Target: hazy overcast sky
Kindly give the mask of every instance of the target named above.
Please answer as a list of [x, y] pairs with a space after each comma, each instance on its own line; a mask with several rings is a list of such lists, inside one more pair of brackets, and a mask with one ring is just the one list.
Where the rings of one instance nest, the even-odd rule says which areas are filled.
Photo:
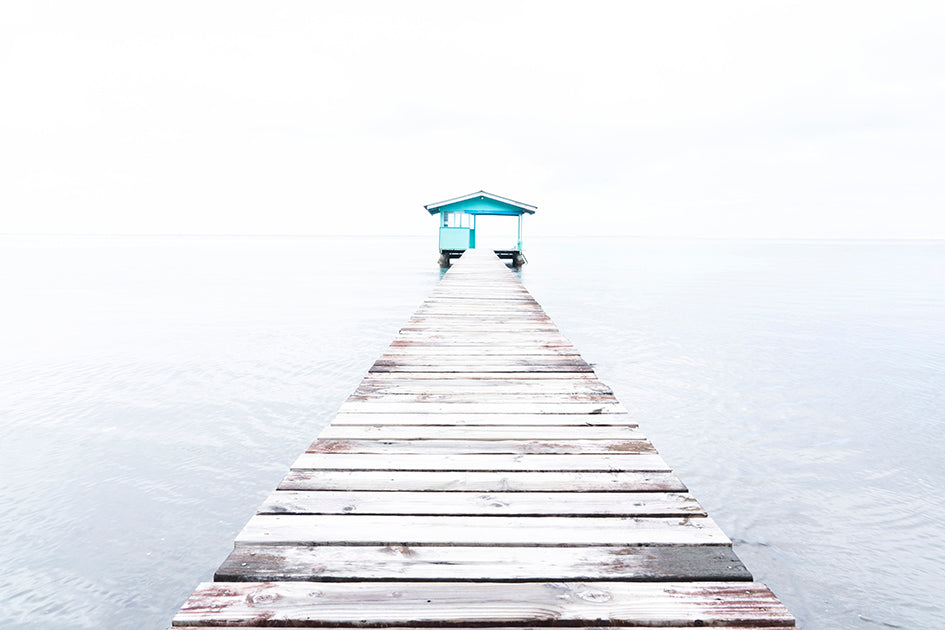
[[945, 237], [945, 2], [931, 2], [488, 2], [199, 2], [3, 1], [0, 16], [0, 232], [333, 234], [337, 233], [428, 234], [437, 226], [422, 205], [482, 189], [539, 206], [525, 227], [530, 234], [598, 234], [708, 236]]

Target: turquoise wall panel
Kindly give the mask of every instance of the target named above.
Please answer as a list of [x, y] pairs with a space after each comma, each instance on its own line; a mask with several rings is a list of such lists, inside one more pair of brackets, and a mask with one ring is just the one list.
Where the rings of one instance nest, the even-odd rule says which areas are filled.
[[441, 227], [439, 235], [439, 248], [442, 250], [463, 250], [468, 249], [474, 246], [472, 238], [473, 232], [470, 228]]

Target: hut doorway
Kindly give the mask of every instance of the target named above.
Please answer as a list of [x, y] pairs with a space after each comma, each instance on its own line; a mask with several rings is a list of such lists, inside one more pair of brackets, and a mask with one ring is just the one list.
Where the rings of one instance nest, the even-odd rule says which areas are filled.
[[518, 222], [518, 216], [500, 216], [479, 216], [476, 225], [476, 247], [495, 250], [514, 250], [519, 249]]

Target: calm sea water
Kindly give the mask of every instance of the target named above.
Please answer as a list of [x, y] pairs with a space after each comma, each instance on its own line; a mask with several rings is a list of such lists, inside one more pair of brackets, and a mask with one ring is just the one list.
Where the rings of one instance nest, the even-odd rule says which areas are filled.
[[[0, 242], [0, 428], [0, 628], [162, 628], [199, 581], [208, 579], [231, 548], [233, 538], [295, 458], [316, 435], [439, 278], [433, 239], [1, 237]], [[523, 281], [635, 416], [667, 460], [734, 541], [738, 552], [758, 580], [768, 583], [808, 630], [846, 628], [939, 628], [945, 613], [945, 537], [941, 523], [945, 498], [945, 242], [667, 241], [632, 239], [557, 240], [530, 241]]]

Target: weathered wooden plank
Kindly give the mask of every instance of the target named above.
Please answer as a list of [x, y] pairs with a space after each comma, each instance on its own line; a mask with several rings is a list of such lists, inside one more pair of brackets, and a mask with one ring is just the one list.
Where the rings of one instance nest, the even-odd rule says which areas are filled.
[[484, 322], [474, 323], [442, 322], [436, 324], [408, 325], [400, 329], [399, 335], [410, 335], [421, 337], [432, 335], [450, 335], [455, 334], [461, 337], [473, 337], [486, 336], [496, 333], [504, 335], [516, 335], [533, 338], [543, 335], [559, 336], [560, 332], [554, 325], [537, 322], [533, 323], [501, 322]]
[[517, 278], [505, 278], [487, 279], [484, 274], [479, 280], [468, 276], [461, 278], [457, 277], [462, 274], [446, 277], [438, 284], [434, 291], [443, 290], [454, 290], [458, 289], [467, 290], [480, 289], [488, 291], [492, 291], [499, 287], [505, 287], [509, 290], [513, 290], [525, 291], [524, 286], [519, 282]]
[[425, 328], [421, 330], [413, 330], [409, 328], [402, 328], [393, 341], [400, 341], [410, 339], [438, 340], [449, 341], [456, 339], [468, 339], [473, 340], [486, 339], [511, 343], [565, 343], [572, 345], [569, 339], [556, 330], [550, 331], [535, 331], [520, 327], [504, 329], [493, 327], [486, 329], [465, 331], [453, 326], [440, 331]]
[[474, 273], [470, 273], [467, 268], [454, 266], [437, 286], [449, 287], [456, 286], [467, 287], [474, 286], [491, 287], [501, 285], [521, 287], [523, 286], [517, 277], [507, 274], [501, 269], [491, 269], [485, 268]]
[[471, 279], [467, 278], [458, 283], [456, 278], [447, 281], [442, 281], [433, 289], [424, 303], [439, 302], [446, 300], [468, 297], [487, 303], [501, 303], [507, 301], [525, 301], [540, 306], [521, 284], [517, 285], [507, 282], [495, 284], [483, 284], [477, 287], [466, 285]]
[[516, 286], [510, 283], [505, 283], [475, 287], [465, 286], [468, 279], [462, 283], [444, 282], [433, 289], [424, 303], [434, 303], [447, 301], [455, 299], [474, 299], [479, 302], [501, 304], [507, 301], [517, 302], [524, 301], [541, 307], [533, 297], [520, 285]]
[[[472, 414], [398, 414], [394, 413], [384, 414], [356, 413], [344, 412], [337, 414], [332, 421], [332, 425], [445, 425], [468, 426], [491, 425], [521, 427], [534, 425], [545, 426], [597, 426], [620, 425], [636, 428], [637, 424], [630, 414], [491, 414], [484, 413]], [[567, 433], [562, 439], [584, 439], [579, 432]], [[607, 439], [599, 436], [588, 439]], [[625, 437], [627, 433], [621, 433], [619, 437]]]
[[309, 446], [307, 453], [345, 453], [402, 455], [407, 454], [440, 454], [444, 455], [467, 454], [566, 454], [652, 453], [656, 450], [648, 440], [565, 440], [559, 441], [537, 440], [340, 440], [318, 439]]
[[[483, 320], [520, 321], [527, 323], [540, 323], [544, 325], [557, 327], [548, 315], [539, 308], [528, 312], [523, 312], [519, 310], [511, 312], [506, 315], [495, 314], [486, 316]], [[416, 323], [436, 325], [443, 325], [443, 320], [423, 313], [418, 310], [408, 320], [408, 326]], [[457, 320], [467, 320], [471, 323], [478, 323], [482, 322], [476, 318], [477, 313], [466, 312], [462, 309], [456, 309], [451, 316]], [[437, 307], [434, 303], [428, 303], [421, 306], [420, 309]], [[465, 305], [475, 307], [479, 303], [470, 303]], [[455, 305], [439, 304], [448, 308]], [[499, 309], [508, 304], [499, 304]]]
[[480, 294], [453, 292], [455, 293], [440, 293], [425, 300], [420, 308], [445, 308], [466, 311], [474, 311], [478, 308], [502, 310], [509, 309], [530, 309], [541, 312], [541, 306], [531, 297], [523, 294], [503, 292], [501, 296], [491, 296]]
[[[443, 352], [441, 347], [440, 352], [428, 354], [416, 349], [396, 349], [381, 356], [373, 365], [372, 372], [380, 368], [395, 368], [417, 366], [423, 370], [403, 370], [407, 371], [429, 371], [426, 367], [431, 366], [443, 371], [488, 372], [493, 365], [492, 371], [513, 372], [544, 372], [551, 371], [570, 372], [575, 371], [593, 373], [593, 367], [576, 354], [561, 354], [537, 352], [530, 354], [502, 354], [500, 349], [495, 355], [467, 353], [465, 348], [461, 354]], [[474, 351], [481, 348], [471, 347], [467, 350]]]
[[470, 329], [464, 330], [457, 327], [418, 330], [402, 329], [392, 341], [400, 345], [407, 343], [413, 343], [465, 345], [479, 343], [488, 343], [516, 345], [521, 346], [544, 345], [560, 346], [565, 345], [574, 348], [573, 344], [567, 343], [565, 338], [555, 331], [525, 328], [520, 325], [515, 327], [507, 327], [503, 328], [493, 327], [489, 330], [477, 329]]
[[556, 472], [579, 471], [613, 471], [654, 472], [671, 470], [663, 458], [655, 453], [603, 454], [401, 454], [307, 453], [299, 456], [291, 466], [291, 470], [380, 470], [403, 471], [489, 471], [502, 472], [509, 471]]
[[460, 325], [481, 326], [496, 324], [515, 324], [520, 323], [526, 325], [547, 325], [556, 326], [551, 318], [542, 312], [479, 315], [481, 314], [470, 314], [458, 312], [436, 316], [421, 314], [415, 314], [410, 318], [405, 326], [409, 327], [414, 326], [437, 325], [448, 326], [452, 324]]
[[350, 546], [293, 546], [241, 545], [236, 547], [216, 573], [214, 579], [218, 581], [381, 581], [404, 580], [429, 581], [461, 580], [514, 582], [525, 581], [609, 580], [642, 581], [751, 581], [751, 575], [728, 546], [635, 546], [538, 548], [534, 547], [476, 547], [395, 545], [378, 547]]
[[440, 373], [457, 372], [466, 372], [474, 370], [483, 375], [493, 372], [503, 373], [516, 372], [524, 374], [535, 374], [543, 372], [556, 373], [589, 374], [593, 375], [594, 371], [592, 367], [585, 363], [576, 363], [572, 365], [554, 365], [542, 364], [526, 365], [507, 363], [499, 363], [495, 361], [474, 365], [467, 362], [437, 362], [430, 359], [415, 363], [404, 363], [397, 361], [380, 361], [371, 366], [370, 374], [405, 372], [436, 372]]
[[528, 307], [541, 310], [540, 304], [529, 294], [508, 290], [512, 287], [498, 287], [493, 291], [471, 291], [463, 289], [434, 291], [423, 303], [424, 307], [434, 305], [450, 307], [457, 307], [463, 309], [480, 307], [495, 308], [518, 307]]
[[441, 281], [430, 293], [423, 303], [439, 302], [439, 301], [469, 297], [486, 303], [501, 303], [507, 301], [525, 301], [540, 306], [527, 290], [520, 284], [516, 285], [512, 283], [506, 282], [495, 284], [482, 284], [476, 287], [468, 285], [469, 279], [465, 279], [460, 282], [455, 282], [455, 278], [448, 281]]
[[439, 304], [423, 305], [414, 313], [414, 317], [435, 318], [480, 316], [492, 318], [508, 317], [513, 318], [535, 318], [547, 316], [541, 309], [525, 306], [505, 306], [501, 307], [493, 306], [477, 306], [465, 304], [453, 304], [449, 305]]
[[481, 383], [509, 381], [540, 381], [573, 380], [599, 382], [595, 375], [589, 372], [483, 372], [476, 371], [464, 372], [447, 371], [441, 372], [376, 372], [372, 371], [366, 378], [368, 382], [381, 384], [406, 382], [418, 385], [423, 382], [437, 382], [443, 385], [455, 381], [459, 382], [470, 381]]
[[440, 373], [427, 373], [367, 374], [360, 385], [375, 388], [390, 388], [391, 393], [402, 391], [414, 393], [420, 390], [427, 391], [463, 391], [464, 388], [506, 390], [512, 393], [556, 391], [586, 391], [612, 393], [611, 388], [590, 373], [565, 373], [543, 372], [537, 374], [508, 372], [503, 374], [481, 373], [475, 370], [463, 373], [450, 372]]
[[461, 319], [455, 316], [447, 322], [445, 318], [422, 323], [418, 322], [409, 322], [399, 330], [399, 336], [404, 335], [424, 336], [429, 335], [444, 335], [455, 334], [461, 337], [477, 337], [494, 335], [501, 336], [519, 336], [533, 338], [540, 338], [545, 335], [556, 337], [561, 337], [561, 332], [551, 323], [546, 323], [537, 319], [525, 320], [527, 319], [511, 320], [504, 318], [481, 318]]
[[[644, 435], [635, 425], [615, 426], [460, 426], [386, 425], [382, 424], [368, 425], [351, 425], [338, 422], [328, 426], [319, 434], [319, 439], [344, 440], [461, 440], [465, 441], [478, 440], [544, 440], [645, 439]], [[435, 419], [436, 414], [427, 414]], [[382, 414], [362, 414], [361, 416]]]
[[494, 282], [472, 282], [470, 278], [466, 278], [459, 281], [454, 277], [439, 283], [430, 293], [431, 298], [444, 295], [473, 295], [484, 298], [503, 298], [508, 296], [532, 298], [530, 294], [523, 285], [508, 281]]
[[542, 493], [400, 492], [330, 491], [274, 491], [257, 511], [262, 514], [357, 514], [529, 516], [554, 515], [619, 516], [706, 516], [705, 512], [691, 495], [684, 493], [635, 492], [613, 493], [576, 492]]
[[[430, 334], [450, 334], [504, 338], [508, 337], [549, 338], [564, 338], [561, 332], [553, 322], [538, 319], [542, 316], [536, 312], [524, 313], [519, 311], [504, 314], [490, 313], [480, 317], [461, 319], [455, 313], [450, 320], [425, 313], [415, 316], [415, 320], [409, 321], [400, 329], [398, 336], [422, 336]], [[475, 313], [469, 316], [480, 315]]]
[[512, 282], [484, 283], [478, 282], [474, 284], [471, 279], [466, 279], [459, 283], [451, 281], [444, 280], [431, 292], [430, 296], [425, 302], [435, 301], [442, 297], [475, 297], [483, 299], [496, 298], [498, 302], [507, 297], [519, 299], [533, 298], [523, 286]]
[[545, 315], [545, 312], [535, 305], [526, 303], [516, 304], [473, 304], [456, 300], [449, 302], [444, 300], [433, 302], [427, 302], [418, 308], [415, 315], [420, 316], [435, 317], [439, 315], [447, 315], [461, 313], [465, 315]]
[[268, 545], [274, 544], [323, 545], [383, 545], [394, 544], [474, 546], [524, 546], [655, 545], [730, 545], [731, 541], [709, 517], [616, 517], [550, 516], [530, 517], [494, 516], [341, 515], [256, 514], [236, 537], [236, 544]]
[[606, 385], [595, 379], [544, 379], [538, 380], [518, 379], [501, 380], [493, 379], [483, 380], [467, 379], [463, 380], [455, 379], [446, 382], [423, 380], [411, 381], [403, 379], [377, 379], [368, 377], [363, 380], [356, 390], [356, 394], [373, 395], [385, 394], [398, 395], [450, 394], [459, 396], [470, 394], [574, 394], [593, 393], [613, 395], [613, 391]]
[[467, 291], [479, 289], [490, 292], [497, 290], [515, 290], [527, 293], [523, 285], [519, 282], [517, 278], [486, 279], [484, 275], [481, 279], [475, 279], [468, 276], [461, 279], [456, 276], [451, 276], [442, 280], [433, 291], [452, 290], [463, 290]]
[[446, 413], [512, 413], [589, 414], [621, 414], [628, 412], [619, 402], [592, 401], [562, 402], [551, 403], [514, 401], [504, 402], [420, 402], [416, 401], [392, 402], [385, 400], [351, 400], [342, 404], [340, 412], [375, 413], [429, 413], [433, 414]]
[[441, 332], [415, 331], [402, 331], [394, 339], [391, 345], [406, 345], [412, 343], [442, 344], [465, 345], [471, 343], [489, 343], [517, 345], [566, 346], [573, 348], [573, 344], [569, 340], [559, 333], [520, 331], [522, 330], [502, 331], [495, 330], [484, 332], [472, 331], [468, 332], [456, 331]]
[[492, 298], [500, 300], [506, 297], [525, 298], [533, 298], [522, 284], [510, 279], [496, 282], [487, 281], [483, 278], [476, 279], [467, 276], [463, 278], [444, 278], [431, 292], [427, 301], [434, 300], [444, 296], [474, 296], [486, 299]]
[[[732, 626], [713, 626], [714, 630], [797, 630], [796, 627], [779, 626], [775, 627], [768, 625], [763, 626], [753, 625], [747, 626], [741, 625], [736, 628]], [[639, 626], [632, 627], [623, 625], [619, 626], [592, 626], [584, 625], [581, 630], [648, 630]], [[497, 627], [463, 627], [450, 625], [451, 630], [501, 630]], [[205, 630], [206, 626], [175, 626], [166, 630]], [[399, 625], [397, 630], [420, 630], [419, 626], [407, 626]], [[263, 630], [263, 626], [247, 626], [241, 625], [242, 630]], [[518, 630], [537, 630], [536, 626], [520, 626], [514, 626]], [[320, 625], [321, 629], [336, 628], [340, 626]], [[508, 630], [507, 626], [500, 629]], [[655, 627], [651, 625], [649, 629]]]
[[[741, 625], [736, 628], [732, 626], [713, 626], [714, 630], [798, 630], [793, 626], [789, 627], [781, 626], [776, 627], [768, 625], [763, 626], [753, 625], [747, 626]], [[630, 627], [625, 625], [619, 626], [592, 626], [584, 625], [581, 630], [648, 630], [639, 626]], [[450, 625], [451, 630], [500, 630], [498, 627], [463, 627]], [[167, 630], [205, 630], [206, 626], [175, 626]], [[399, 625], [397, 630], [420, 630], [419, 626], [407, 626]], [[537, 626], [514, 626], [518, 630], [537, 630]], [[245, 630], [263, 630], [262, 626], [241, 626]], [[319, 625], [321, 629], [336, 628], [339, 626]], [[508, 630], [506, 626], [502, 630]], [[648, 628], [656, 627], [652, 625]]]
[[482, 313], [492, 317], [499, 317], [503, 315], [508, 315], [512, 317], [547, 317], [543, 310], [532, 300], [511, 294], [506, 297], [494, 300], [481, 296], [456, 294], [451, 296], [441, 295], [429, 300], [422, 304], [414, 314], [414, 317], [431, 317], [433, 313], [445, 312], [454, 315], [467, 317]]
[[673, 473], [667, 472], [505, 472], [379, 471], [290, 471], [278, 486], [278, 490], [329, 490], [404, 491], [508, 492], [681, 492], [688, 490]]
[[487, 297], [514, 293], [531, 297], [530, 293], [526, 290], [522, 284], [515, 281], [504, 280], [495, 282], [472, 281], [469, 277], [459, 281], [452, 277], [439, 282], [429, 295], [436, 295], [446, 293], [477, 293]]
[[475, 335], [461, 336], [444, 336], [439, 339], [437, 335], [421, 336], [413, 336], [399, 335], [391, 343], [388, 348], [388, 352], [404, 349], [416, 350], [421, 349], [436, 349], [452, 351], [456, 354], [462, 354], [466, 352], [465, 348], [472, 347], [488, 347], [501, 348], [507, 353], [512, 350], [518, 350], [533, 354], [535, 350], [554, 350], [559, 353], [567, 353], [572, 354], [577, 352], [576, 348], [564, 339], [550, 338], [543, 340], [524, 337], [510, 337], [503, 339]]
[[568, 626], [601, 624], [676, 627], [735, 625], [794, 625], [794, 618], [764, 585], [751, 582], [587, 582], [539, 582], [505, 583], [490, 582], [396, 583], [370, 582], [320, 583], [316, 589], [304, 582], [222, 582], [201, 584], [174, 618], [174, 625], [331, 625], [350, 627], [486, 625]]
[[[371, 372], [384, 371], [405, 371], [484, 372], [593, 372], [593, 368], [580, 355], [564, 356], [538, 355], [499, 355], [491, 356], [485, 355], [465, 356], [409, 354], [386, 354], [377, 359], [371, 368]], [[418, 369], [405, 369], [414, 366]], [[435, 369], [429, 370], [430, 365]]]
[[502, 295], [492, 295], [442, 291], [432, 293], [425, 304], [438, 305], [458, 306], [464, 309], [469, 306], [488, 306], [504, 308], [508, 305], [520, 305], [539, 306], [535, 300], [526, 293], [503, 292]]
[[[402, 363], [434, 360], [439, 363], [459, 363], [468, 362], [475, 365], [482, 364], [499, 363], [517, 365], [558, 365], [566, 367], [575, 364], [587, 364], [576, 349], [554, 347], [541, 349], [536, 347], [522, 348], [507, 346], [492, 348], [493, 352], [484, 352], [489, 348], [485, 343], [460, 348], [454, 347], [449, 348], [415, 344], [414, 347], [401, 347], [389, 348], [376, 360]], [[489, 357], [494, 357], [494, 361], [489, 361]]]
[[464, 284], [467, 280], [462, 283], [455, 283], [445, 282], [439, 285], [431, 291], [424, 304], [437, 303], [447, 303], [453, 300], [461, 300], [468, 299], [479, 303], [501, 305], [509, 302], [514, 303], [525, 302], [540, 308], [540, 306], [522, 285], [516, 285], [508, 283], [474, 286], [468, 286]]
[[372, 381], [363, 383], [350, 395], [357, 398], [372, 399], [386, 397], [395, 402], [402, 402], [412, 398], [419, 398], [425, 401], [442, 399], [447, 400], [461, 399], [475, 397], [477, 401], [490, 402], [524, 402], [534, 400], [541, 402], [605, 401], [616, 402], [614, 394], [595, 380], [587, 380], [582, 382], [578, 380], [562, 379], [525, 382], [519, 385], [513, 384], [497, 384], [493, 387], [489, 381], [482, 381], [474, 385], [459, 385], [452, 390], [447, 383], [433, 384], [425, 389], [422, 384], [413, 383], [401, 384], [395, 381], [382, 382]]
[[501, 348], [494, 354], [471, 354], [466, 350], [459, 356], [453, 351], [436, 353], [425, 353], [418, 349], [406, 352], [401, 349], [393, 353], [385, 353], [378, 358], [374, 365], [442, 365], [446, 366], [469, 365], [468, 371], [483, 371], [488, 365], [500, 365], [533, 368], [537, 371], [543, 367], [556, 367], [566, 371], [575, 367], [585, 368], [590, 365], [577, 353], [567, 354], [503, 353]]
[[386, 408], [393, 410], [399, 407], [398, 411], [404, 411], [407, 406], [415, 404], [428, 405], [442, 404], [451, 405], [465, 404], [470, 405], [486, 404], [509, 405], [513, 404], [540, 405], [546, 408], [555, 404], [568, 405], [578, 403], [603, 404], [618, 404], [614, 395], [601, 393], [530, 393], [524, 394], [502, 393], [490, 393], [487, 388], [476, 392], [457, 393], [401, 394], [383, 394], [355, 393], [350, 395], [346, 401], [346, 405], [360, 403], [385, 405]]
[[556, 346], [552, 345], [544, 346], [536, 344], [524, 345], [492, 345], [484, 343], [467, 342], [463, 344], [434, 344], [405, 341], [399, 344], [388, 346], [382, 358], [411, 357], [451, 357], [457, 360], [467, 358], [471, 359], [478, 356], [493, 357], [501, 359], [536, 357], [552, 359], [568, 359], [574, 361], [582, 361], [581, 356], [573, 346]]
[[561, 331], [546, 314], [538, 312], [478, 315], [455, 312], [449, 315], [433, 316], [426, 314], [415, 314], [404, 325], [403, 329], [412, 329], [425, 330], [431, 328], [451, 329], [452, 327], [467, 328], [484, 331], [495, 330], [499, 327], [504, 327], [514, 330], [529, 330], [536, 327], [557, 333]]

